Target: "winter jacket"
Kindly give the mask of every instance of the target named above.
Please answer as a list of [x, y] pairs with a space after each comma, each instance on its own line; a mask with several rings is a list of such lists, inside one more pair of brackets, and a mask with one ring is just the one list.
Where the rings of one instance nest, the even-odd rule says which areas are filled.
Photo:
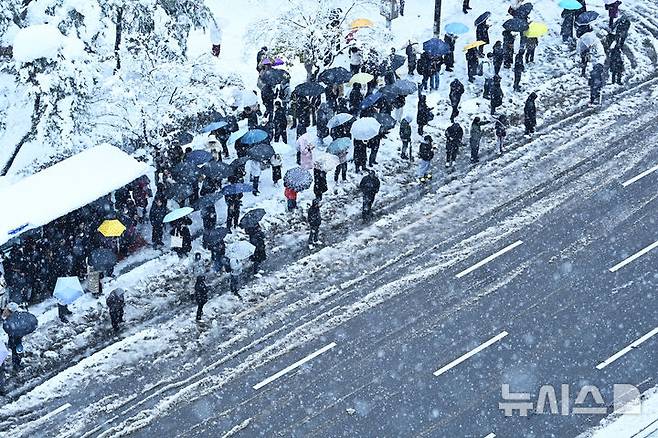
[[284, 191], [284, 195], [286, 199], [291, 200], [296, 200], [297, 198], [297, 192], [292, 189], [293, 188], [286, 187]]
[[485, 42], [485, 43], [489, 44], [490, 41], [489, 36], [488, 30], [490, 26], [485, 22], [480, 24], [476, 27], [476, 40]]
[[449, 96], [451, 104], [454, 107], [458, 106], [460, 102], [462, 96], [464, 92], [464, 87], [462, 83], [457, 79], [456, 79], [451, 82], [450, 87], [450, 91]]
[[308, 222], [311, 227], [318, 227], [320, 226], [322, 221], [319, 204], [315, 203], [313, 203], [309, 209], [308, 212]]
[[363, 195], [374, 197], [378, 192], [380, 188], [380, 180], [376, 175], [372, 174], [366, 174], [362, 179], [359, 185], [359, 189], [365, 194]]
[[361, 92], [361, 88], [360, 84], [355, 84], [350, 92], [349, 96], [349, 100], [350, 106], [354, 112], [359, 109], [363, 100], [363, 96]]
[[524, 108], [524, 112], [525, 122], [526, 126], [535, 127], [537, 123], [536, 122], [536, 107], [535, 100], [537, 96], [535, 93], [531, 93], [526, 102]]
[[207, 303], [208, 299], [208, 288], [203, 279], [199, 277], [197, 277], [195, 285], [195, 300], [197, 304], [203, 304]]
[[502, 88], [501, 89], [500, 79], [494, 76], [493, 84], [491, 90], [491, 105], [494, 107], [498, 107], [502, 105], [504, 96]]
[[470, 132], [469, 141], [471, 145], [479, 145], [483, 135], [482, 128], [483, 122], [476, 122], [474, 119], [471, 125]]
[[434, 158], [434, 152], [431, 144], [423, 140], [420, 144], [419, 148], [419, 152], [418, 156], [421, 160], [430, 161]]
[[419, 101], [417, 117], [417, 122], [419, 126], [424, 126], [428, 124], [432, 119], [433, 121], [434, 116], [432, 112], [428, 106], [425, 99], [422, 99]]
[[281, 108], [276, 109], [274, 115], [273, 121], [275, 130], [279, 131], [287, 128], [288, 121], [287, 120], [286, 110], [282, 106]]
[[497, 137], [505, 137], [507, 134], [507, 130], [506, 132], [507, 126], [506, 121], [503, 119], [497, 119], [495, 125], [495, 132]]
[[166, 202], [163, 201], [159, 207], [156, 202], [153, 202], [149, 215], [150, 222], [153, 224], [162, 224], [165, 217], [167, 213], [167, 209]]
[[431, 64], [431, 60], [427, 52], [423, 52], [419, 58], [419, 59], [417, 63], [417, 70], [420, 75], [425, 76], [430, 76]]
[[411, 126], [409, 122], [405, 119], [401, 119], [403, 120], [400, 123], [400, 136], [401, 140], [405, 141], [409, 141], [411, 140], [412, 132]]
[[326, 175], [326, 171], [316, 168], [314, 170], [314, 193], [317, 196], [324, 194], [328, 189]]
[[602, 89], [605, 83], [604, 72], [604, 67], [600, 64], [596, 64], [593, 69], [589, 81], [589, 86], [593, 89], [599, 90]]
[[624, 71], [624, 62], [622, 53], [621, 49], [616, 47], [610, 51], [610, 71], [613, 73], [620, 73]]
[[462, 143], [464, 133], [462, 127], [457, 123], [455, 123], [447, 129], [445, 133], [448, 147], [453, 147], [458, 148]]

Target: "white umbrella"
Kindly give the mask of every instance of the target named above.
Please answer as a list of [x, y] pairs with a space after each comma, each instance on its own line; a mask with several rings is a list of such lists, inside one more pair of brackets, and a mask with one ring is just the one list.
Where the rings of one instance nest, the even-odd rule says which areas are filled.
[[346, 113], [339, 113], [331, 118], [328, 123], [327, 126], [328, 129], [332, 129], [338, 126], [340, 126], [344, 124], [353, 119], [353, 115]]
[[248, 90], [240, 90], [234, 95], [236, 102], [237, 106], [244, 108], [245, 107], [249, 107], [254, 106], [258, 104], [258, 98], [256, 94], [252, 91]]
[[175, 210], [169, 213], [164, 217], [163, 222], [165, 223], [169, 223], [182, 218], [190, 214], [194, 211], [194, 209], [190, 207], [184, 207]]
[[250, 243], [246, 241], [239, 241], [230, 245], [226, 249], [226, 256], [231, 259], [244, 260], [248, 258], [255, 253], [255, 246]]
[[61, 277], [57, 279], [53, 295], [61, 305], [67, 305], [72, 303], [83, 295], [85, 294], [78, 278], [79, 277]]
[[358, 119], [352, 126], [351, 132], [353, 139], [358, 140], [366, 141], [371, 139], [378, 135], [380, 131], [381, 125], [376, 119], [369, 117]]
[[322, 170], [327, 171], [335, 169], [338, 165], [340, 163], [338, 158], [334, 155], [323, 152], [318, 152], [314, 158], [314, 165]]

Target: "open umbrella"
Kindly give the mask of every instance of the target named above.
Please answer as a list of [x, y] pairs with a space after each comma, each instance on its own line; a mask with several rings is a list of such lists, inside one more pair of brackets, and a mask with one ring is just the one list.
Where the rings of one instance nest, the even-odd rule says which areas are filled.
[[227, 126], [229, 124], [225, 121], [217, 121], [219, 122], [215, 122], [211, 123], [203, 128], [202, 127], [201, 133], [206, 133], [214, 131], [222, 128]]
[[229, 137], [228, 142], [229, 144], [233, 144], [238, 140], [242, 138], [249, 130], [248, 128], [242, 128], [237, 131], [232, 133]]
[[248, 90], [241, 90], [235, 95], [236, 105], [239, 107], [250, 107], [258, 104], [258, 98], [256, 94], [252, 91]]
[[233, 174], [239, 169], [245, 166], [246, 162], [249, 161], [249, 157], [241, 157], [233, 160], [229, 165], [232, 170]]
[[405, 63], [407, 59], [403, 56], [398, 54], [394, 54], [389, 60], [390, 70], [396, 70], [403, 66]]
[[266, 211], [262, 208], [258, 208], [249, 211], [242, 217], [239, 223], [240, 227], [244, 229], [252, 228], [259, 224], [259, 223], [265, 215]]
[[241, 139], [242, 144], [250, 145], [254, 145], [261, 142], [265, 141], [268, 137], [268, 133], [260, 129], [252, 129], [247, 132]]
[[466, 51], [470, 50], [471, 49], [479, 47], [486, 44], [486, 42], [482, 41], [476, 41], [466, 45], [463, 50]]
[[433, 38], [423, 43], [423, 50], [428, 53], [432, 57], [436, 57], [443, 56], [448, 54], [452, 52], [450, 45], [443, 41], [437, 38]]
[[216, 202], [225, 196], [218, 192], [214, 192], [216, 193], [211, 193], [206, 195], [199, 198], [194, 205], [194, 209], [200, 210], [214, 206]]
[[529, 28], [529, 24], [524, 20], [517, 18], [513, 18], [503, 23], [503, 28], [509, 31], [514, 32], [523, 32]]
[[328, 152], [334, 155], [340, 155], [348, 151], [352, 146], [352, 139], [345, 137], [339, 138], [333, 141], [327, 148], [327, 152]]
[[223, 241], [226, 236], [229, 232], [227, 228], [223, 227], [219, 227], [208, 231], [204, 232], [202, 242], [205, 248], [209, 248], [213, 247]]
[[113, 250], [106, 248], [99, 248], [92, 251], [88, 261], [91, 266], [96, 270], [101, 271], [107, 271], [111, 269], [115, 265], [117, 261], [117, 257]]
[[576, 0], [562, 0], [559, 2], [559, 6], [564, 9], [569, 10], [578, 10], [582, 8], [582, 4], [580, 3]]
[[533, 5], [530, 3], [524, 3], [516, 9], [515, 17], [523, 19], [527, 19], [530, 13], [533, 9]]
[[397, 122], [391, 115], [384, 113], [378, 113], [373, 116], [379, 123], [381, 126], [381, 131], [389, 131], [394, 128]]
[[109, 220], [105, 220], [97, 229], [103, 236], [108, 237], [119, 237], [125, 232], [126, 228], [124, 224], [117, 219], [113, 219]]
[[276, 57], [273, 62], [272, 65], [275, 66], [280, 66], [285, 64], [285, 61], [282, 59], [278, 57]]
[[53, 295], [61, 305], [69, 305], [85, 294], [78, 278], [79, 277], [61, 277], [57, 279]]
[[576, 24], [579, 25], [587, 25], [595, 21], [599, 16], [599, 14], [595, 11], [588, 11], [581, 13], [576, 20]]
[[163, 222], [165, 223], [169, 223], [182, 218], [190, 214], [195, 210], [190, 207], [184, 207], [175, 210], [167, 214], [164, 218]]
[[167, 199], [179, 200], [183, 200], [188, 198], [195, 192], [192, 186], [188, 184], [177, 183], [169, 186], [165, 189], [165, 195]]
[[340, 163], [339, 159], [334, 155], [327, 153], [317, 152], [314, 157], [314, 166], [325, 171], [329, 171], [335, 169]]
[[220, 180], [228, 177], [234, 173], [230, 166], [223, 162], [219, 161], [212, 161], [207, 163], [201, 168], [201, 172], [207, 177], [213, 179]]
[[109, 307], [122, 306], [126, 300], [124, 296], [125, 292], [121, 287], [116, 289], [112, 290], [106, 299], [106, 303]]
[[211, 153], [205, 150], [199, 149], [187, 153], [184, 160], [197, 166], [204, 164], [211, 161], [213, 157]]
[[310, 188], [313, 182], [313, 177], [311, 173], [305, 169], [299, 167], [295, 167], [287, 171], [284, 177], [284, 186], [293, 190], [297, 192], [300, 192]]
[[454, 35], [458, 35], [468, 33], [469, 29], [465, 24], [456, 22], [454, 22], [446, 25], [445, 29], [446, 33]]
[[9, 351], [6, 346], [4, 342], [0, 342], [0, 366], [4, 362], [9, 355]]
[[578, 39], [576, 48], [578, 55], [594, 46], [599, 40], [593, 32], [587, 32]]
[[241, 241], [233, 243], [227, 246], [226, 251], [226, 256], [231, 259], [242, 260], [246, 260], [254, 254], [255, 250], [255, 246], [250, 243], [246, 241]]
[[361, 107], [359, 107], [363, 110], [371, 107], [377, 103], [384, 96], [382, 93], [378, 92], [374, 92], [374, 93], [367, 96], [362, 100]]
[[524, 33], [526, 37], [533, 38], [538, 38], [548, 33], [548, 27], [546, 24], [539, 22], [531, 22], [529, 25], [529, 29]]
[[350, 27], [353, 29], [366, 28], [372, 27], [374, 24], [371, 20], [364, 18], [360, 18], [355, 20], [350, 23]]
[[335, 67], [326, 70], [321, 73], [318, 77], [319, 81], [329, 85], [332, 84], [343, 84], [348, 82], [351, 80], [352, 76], [351, 72], [346, 69], [342, 67]]
[[290, 74], [286, 70], [280, 69], [270, 69], [263, 72], [259, 78], [263, 83], [268, 85], [273, 86], [288, 82], [290, 81]]
[[179, 145], [186, 145], [192, 142], [194, 137], [189, 133], [187, 132], [183, 132], [175, 135], [175, 142]]
[[182, 183], [191, 183], [197, 180], [200, 173], [200, 169], [195, 165], [189, 162], [185, 161], [178, 164], [172, 169], [172, 175], [177, 182]]
[[268, 144], [259, 144], [254, 146], [249, 149], [247, 155], [251, 158], [255, 160], [264, 162], [270, 160], [275, 153], [275, 152], [272, 146]]
[[331, 118], [328, 123], [327, 126], [328, 129], [332, 129], [342, 125], [349, 122], [353, 120], [354, 117], [350, 114], [346, 113], [339, 113]]
[[234, 195], [242, 193], [247, 193], [255, 191], [251, 184], [241, 183], [236, 183], [234, 184], [230, 184], [223, 187], [220, 193], [225, 196], [228, 195]]
[[407, 96], [416, 93], [418, 87], [416, 83], [405, 79], [400, 79], [393, 84], [392, 89], [399, 95]]
[[366, 141], [372, 139], [380, 133], [381, 124], [374, 118], [370, 117], [365, 117], [367, 118], [362, 118], [354, 122], [352, 126], [351, 131], [352, 136], [355, 140], [359, 140]]
[[8, 335], [15, 337], [22, 337], [35, 331], [38, 325], [38, 321], [35, 315], [22, 311], [12, 312], [12, 313], [5, 321], [3, 324], [3, 328]]
[[299, 85], [295, 88], [295, 92], [300, 96], [313, 97], [321, 95], [326, 90], [323, 86], [316, 82], [307, 82]]
[[354, 75], [350, 81], [351, 86], [352, 84], [358, 83], [362, 85], [366, 85], [374, 79], [374, 76], [368, 73], [362, 72]]
[[488, 20], [488, 18], [491, 16], [491, 12], [487, 11], [475, 19], [474, 25], [477, 26], [483, 23]]

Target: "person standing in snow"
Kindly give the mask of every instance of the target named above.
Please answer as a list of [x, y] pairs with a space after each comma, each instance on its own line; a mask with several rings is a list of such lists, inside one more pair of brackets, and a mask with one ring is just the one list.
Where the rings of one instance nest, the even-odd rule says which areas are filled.
[[478, 73], [479, 63], [480, 54], [477, 48], [470, 48], [466, 53], [468, 80], [471, 83], [475, 82], [475, 77]]
[[282, 141], [284, 143], [288, 143], [287, 132], [287, 125], [288, 123], [286, 111], [282, 105], [280, 101], [276, 101], [275, 106], [273, 122], [274, 126], [274, 132], [273, 141], [276, 142]]
[[342, 182], [346, 181], [347, 168], [348, 158], [348, 151], [344, 151], [338, 154], [339, 164], [336, 166], [334, 174], [334, 180], [336, 184], [338, 181], [340, 176], [342, 175]]
[[449, 33], [445, 33], [444, 41], [450, 46], [451, 51], [446, 55], [444, 55], [443, 60], [446, 67], [446, 72], [452, 72], [454, 68], [454, 60], [455, 62], [454, 53], [456, 44], [457, 36]]
[[192, 246], [191, 234], [188, 225], [191, 225], [191, 219], [187, 217], [176, 220], [172, 224], [172, 229], [170, 233], [171, 237], [171, 248], [177, 253], [179, 257], [184, 257], [188, 255], [191, 250]]
[[463, 0], [463, 12], [464, 14], [468, 14], [468, 10], [469, 10], [473, 9], [470, 6], [470, 0]]
[[508, 30], [504, 30], [502, 33], [503, 37], [503, 66], [507, 69], [511, 68], [514, 60], [515, 36], [512, 32]]
[[499, 75], [501, 69], [504, 62], [505, 52], [501, 41], [497, 41], [494, 45], [492, 52], [492, 55], [495, 75]]
[[525, 71], [524, 60], [524, 51], [520, 50], [516, 56], [515, 60], [514, 69], [514, 85], [513, 87], [514, 91], [520, 92], [521, 90], [520, 84], [522, 77], [523, 72]]
[[414, 47], [414, 43], [410, 40], [405, 50], [407, 58], [408, 72], [409, 76], [413, 76], [416, 69], [417, 63], [417, 56], [416, 51]]
[[351, 114], [356, 117], [359, 115], [361, 104], [363, 100], [363, 96], [361, 90], [361, 84], [355, 83], [352, 87], [349, 96], [349, 101], [351, 109]]
[[482, 41], [486, 43], [485, 45], [481, 45], [478, 50], [481, 55], [484, 54], [484, 46], [490, 43], [489, 31], [490, 25], [489, 26], [486, 20], [478, 25], [477, 24], [476, 31], [476, 41]]
[[459, 107], [462, 96], [464, 93], [464, 87], [462, 83], [458, 79], [454, 79], [450, 84], [450, 88], [449, 97], [452, 109], [451, 118], [450, 116], [451, 123], [454, 123], [455, 118], [459, 115]]
[[539, 39], [536, 37], [528, 37], [525, 49], [526, 50], [525, 57], [525, 62], [528, 63], [534, 63], [535, 55], [535, 51], [538, 45]]
[[373, 166], [379, 164], [376, 160], [377, 158], [378, 151], [380, 147], [381, 141], [383, 136], [381, 135], [377, 135], [367, 142], [367, 145], [370, 150], [370, 152], [368, 160], [369, 166]]
[[212, 56], [219, 57], [221, 52], [222, 32], [215, 19], [211, 18], [208, 24], [210, 36], [211, 44], [212, 45], [211, 50]]
[[260, 73], [261, 68], [261, 64], [263, 60], [267, 57], [268, 53], [268, 48], [264, 45], [257, 54], [257, 59], [256, 68]]
[[527, 99], [524, 108], [524, 115], [525, 135], [530, 135], [534, 133], [537, 124], [536, 115], [536, 102], [537, 94], [534, 92], [532, 92]]
[[402, 144], [401, 151], [401, 158], [413, 160], [411, 146], [412, 129], [410, 124], [412, 117], [408, 115], [404, 117], [400, 123], [399, 133]]
[[163, 245], [163, 231], [164, 225], [163, 220], [167, 213], [166, 201], [160, 192], [158, 192], [155, 197], [149, 213], [149, 218], [152, 228], [152, 244], [156, 247]]
[[206, 206], [201, 209], [201, 216], [204, 230], [209, 230], [213, 229], [216, 225], [217, 221], [217, 216], [214, 203], [210, 205]]
[[321, 225], [322, 221], [320, 209], [320, 200], [316, 198], [312, 202], [311, 206], [309, 207], [307, 221], [308, 219], [309, 229], [310, 227], [308, 244], [311, 248], [315, 245], [319, 243], [319, 229]]
[[434, 115], [430, 109], [427, 104], [425, 95], [421, 95], [419, 98], [417, 117], [418, 131], [419, 135], [424, 135], [424, 128], [434, 117]]
[[573, 38], [573, 32], [575, 24], [575, 15], [574, 11], [570, 10], [564, 9], [561, 14], [563, 20], [561, 27], [561, 32], [562, 39], [564, 43], [569, 43]]
[[470, 131], [470, 135], [469, 140], [471, 152], [471, 163], [475, 163], [479, 162], [479, 152], [480, 144], [483, 134], [482, 127], [486, 122], [481, 121], [480, 117], [475, 117], [471, 125]]
[[280, 155], [275, 153], [271, 158], [270, 161], [272, 172], [272, 180], [274, 185], [277, 185], [282, 176], [282, 159]]
[[287, 211], [290, 213], [294, 211], [297, 207], [297, 192], [291, 188], [289, 187], [285, 187], [284, 191], [284, 195], [287, 201]]
[[464, 132], [460, 125], [458, 123], [454, 123], [445, 131], [446, 139], [446, 161], [445, 166], [446, 168], [453, 167], [458, 154], [459, 148], [462, 144]]
[[255, 248], [254, 254], [250, 258], [253, 263], [253, 269], [254, 273], [258, 273], [260, 270], [260, 266], [267, 258], [266, 252], [265, 237], [264, 233], [258, 223], [254, 227], [245, 228], [245, 231], [249, 237], [249, 241]]
[[500, 154], [502, 155], [504, 151], [504, 144], [507, 133], [507, 119], [505, 115], [500, 115], [500, 117], [496, 120], [495, 125], [495, 131]]
[[492, 59], [494, 54], [490, 53], [482, 59], [482, 73], [484, 78], [483, 89], [483, 98], [487, 99], [491, 99], [491, 90], [493, 82], [493, 78], [495, 75], [494, 67]]
[[362, 140], [354, 140], [354, 149], [353, 158], [355, 166], [355, 172], [359, 173], [363, 170], [367, 170], [367, 142]]
[[601, 63], [595, 64], [591, 73], [589, 81], [590, 91], [590, 105], [601, 105], [601, 92], [606, 81], [604, 76], [605, 76], [604, 66]]
[[196, 304], [197, 304], [196, 321], [200, 321], [202, 317], [203, 313], [203, 306], [207, 303], [208, 299], [208, 288], [205, 282], [205, 276], [201, 275], [196, 278], [196, 282], [194, 288], [195, 293], [194, 296]]
[[417, 64], [417, 68], [418, 74], [422, 76], [421, 84], [419, 86], [419, 92], [428, 90], [429, 82], [431, 74], [432, 62], [431, 58], [427, 52], [423, 52], [420, 56]]
[[226, 269], [229, 274], [229, 286], [232, 293], [241, 301], [243, 300], [242, 296], [238, 293], [241, 286], [241, 279], [243, 268], [243, 262], [237, 258], [231, 257], [226, 265]]
[[363, 195], [362, 219], [365, 223], [372, 215], [372, 207], [376, 196], [380, 188], [380, 181], [374, 170], [370, 170], [368, 174], [363, 177], [359, 185], [359, 188]]
[[259, 161], [251, 159], [247, 161], [245, 167], [247, 172], [249, 176], [249, 179], [253, 186], [252, 194], [255, 196], [259, 196], [259, 183], [261, 172], [261, 165]]
[[[227, 205], [227, 211], [226, 228], [230, 231], [232, 227], [237, 227], [239, 222], [240, 211], [243, 194], [239, 193], [237, 194], [225, 195], [225, 201]], [[233, 176], [229, 178], [229, 183], [233, 184], [238, 182], [237, 178]]]
[[326, 176], [326, 171], [320, 167], [319, 163], [315, 163], [314, 170], [314, 184], [313, 189], [316, 199], [322, 200], [324, 192], [327, 192], [328, 188]]
[[363, 57], [360, 50], [353, 46], [350, 50], [350, 70], [353, 75], [358, 74], [361, 70], [363, 62]]
[[106, 304], [108, 307], [112, 326], [114, 331], [118, 332], [120, 328], [120, 325], [123, 321], [124, 309], [125, 305], [124, 294], [120, 288], [111, 292], [106, 299]]
[[418, 166], [417, 173], [421, 183], [425, 183], [432, 179], [431, 166], [431, 162], [434, 157], [434, 151], [432, 137], [428, 135], [426, 135], [421, 142], [419, 148], [419, 154], [418, 156], [420, 161]]
[[612, 84], [622, 85], [622, 77], [624, 69], [624, 63], [622, 51], [619, 47], [616, 46], [610, 50], [610, 70], [612, 78]]

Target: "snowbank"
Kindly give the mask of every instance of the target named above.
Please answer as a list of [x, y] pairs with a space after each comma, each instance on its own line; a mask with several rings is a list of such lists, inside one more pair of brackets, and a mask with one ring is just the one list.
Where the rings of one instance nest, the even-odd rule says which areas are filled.
[[0, 205], [4, 211], [0, 218], [0, 244], [4, 244], [11, 238], [25, 231], [42, 226], [57, 218], [88, 204], [144, 175], [148, 166], [137, 161], [114, 146], [101, 145], [62, 161], [38, 173], [25, 178], [0, 190]]
[[60, 32], [56, 26], [49, 24], [43, 24], [39, 25], [35, 25], [24, 28], [18, 31], [15, 37], [13, 45], [13, 56], [16, 61], [23, 63], [30, 62], [42, 58], [52, 59], [58, 54], [64, 43], [64, 37]]

